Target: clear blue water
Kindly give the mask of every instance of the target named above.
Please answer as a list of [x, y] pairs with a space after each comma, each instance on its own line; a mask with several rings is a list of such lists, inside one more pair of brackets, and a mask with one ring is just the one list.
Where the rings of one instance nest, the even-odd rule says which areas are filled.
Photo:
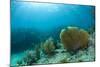
[[54, 29], [56, 27], [58, 27], [64, 25], [72, 25], [76, 26], [75, 25], [80, 27], [87, 28], [91, 25], [92, 22], [93, 24], [93, 20], [94, 18], [92, 12], [95, 9], [91, 6], [87, 6], [73, 5], [57, 4], [40, 3], [36, 3], [28, 2], [30, 3], [24, 2], [15, 2], [11, 4], [11, 11], [12, 21], [11, 19], [12, 25], [12, 29], [14, 29], [19, 27], [23, 28], [21, 27], [27, 28], [31, 27], [39, 30], [45, 32], [43, 31], [48, 31]]
[[95, 20], [94, 15], [94, 11], [95, 7], [94, 6], [82, 5], [65, 4], [59, 4], [47, 3], [43, 3], [27, 2], [18, 2], [12, 1], [11, 4], [11, 49], [12, 53], [17, 53], [25, 50], [32, 46], [32, 43], [36, 43], [34, 44], [40, 43], [40, 42], [45, 40], [46, 39], [51, 36], [56, 40], [59, 40], [59, 34], [61, 30], [62, 29], [67, 27], [68, 26], [75, 26], [88, 30], [86, 29], [90, 29], [93, 25]]

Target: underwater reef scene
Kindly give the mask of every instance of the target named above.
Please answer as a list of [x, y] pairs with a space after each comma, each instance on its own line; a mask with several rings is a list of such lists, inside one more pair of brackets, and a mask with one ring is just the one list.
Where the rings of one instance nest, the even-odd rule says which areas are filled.
[[83, 5], [65, 4], [46, 3], [25, 2], [11, 2], [11, 64], [9, 65], [14, 66], [26, 66], [33, 65], [52, 64], [70, 63], [83, 62], [90, 62], [95, 61], [95, 6]]

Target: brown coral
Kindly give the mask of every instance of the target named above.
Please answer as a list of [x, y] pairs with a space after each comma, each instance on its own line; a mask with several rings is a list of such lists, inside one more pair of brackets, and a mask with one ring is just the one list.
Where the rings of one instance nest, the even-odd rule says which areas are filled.
[[80, 29], [76, 27], [69, 27], [66, 29], [62, 29], [60, 35], [61, 42], [63, 43], [64, 48], [70, 50], [74, 51], [81, 48], [86, 48], [88, 44], [88, 40], [89, 36], [88, 32], [82, 29]]
[[42, 48], [47, 55], [51, 55], [54, 50], [55, 50], [55, 47], [54, 43], [53, 38], [50, 37], [49, 39], [44, 42], [44, 44], [42, 44]]

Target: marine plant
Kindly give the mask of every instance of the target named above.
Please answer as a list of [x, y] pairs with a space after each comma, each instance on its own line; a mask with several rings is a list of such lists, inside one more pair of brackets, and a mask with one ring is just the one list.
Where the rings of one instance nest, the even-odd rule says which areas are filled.
[[42, 44], [42, 48], [45, 54], [49, 55], [48, 56], [52, 55], [55, 49], [55, 45], [52, 37], [51, 37], [48, 39]]
[[89, 39], [88, 41], [89, 36], [88, 32], [83, 29], [81, 29], [77, 27], [68, 27], [66, 28], [61, 30], [60, 36], [61, 42], [63, 45], [65, 49], [72, 51], [77, 51], [78, 49], [82, 49], [87, 47], [88, 45], [88, 43]]

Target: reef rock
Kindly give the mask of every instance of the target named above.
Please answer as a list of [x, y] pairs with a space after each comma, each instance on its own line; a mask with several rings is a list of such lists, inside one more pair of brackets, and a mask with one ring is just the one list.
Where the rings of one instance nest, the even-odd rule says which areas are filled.
[[75, 51], [81, 48], [86, 48], [88, 46], [89, 36], [88, 32], [83, 29], [79, 29], [78, 27], [67, 27], [69, 28], [62, 29], [60, 34], [60, 38], [63, 45], [65, 49], [73, 51]]

